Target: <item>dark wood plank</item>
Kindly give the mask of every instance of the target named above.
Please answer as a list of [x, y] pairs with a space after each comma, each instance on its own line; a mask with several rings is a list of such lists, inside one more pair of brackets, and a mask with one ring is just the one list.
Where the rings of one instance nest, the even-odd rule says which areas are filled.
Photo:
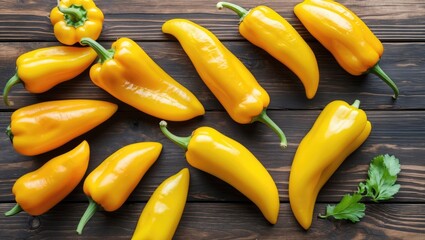
[[[267, 223], [255, 206], [251, 204], [229, 203], [220, 204], [204, 203], [187, 203], [181, 221], [173, 239], [309, 239], [313, 238], [325, 239], [422, 239], [425, 234], [425, 219], [423, 213], [425, 209], [425, 204], [366, 204], [366, 215], [361, 222], [354, 224], [343, 221], [322, 220], [317, 218], [313, 219], [312, 227], [308, 231], [304, 231], [298, 224], [292, 214], [289, 204], [281, 204], [278, 223], [274, 226]], [[78, 236], [74, 230], [87, 205], [78, 203], [74, 204], [61, 203], [44, 215], [35, 218], [23, 213], [7, 218], [1, 215], [0, 224], [3, 229], [0, 233], [0, 238], [5, 240], [14, 239], [50, 239], [54, 236], [63, 239], [129, 239], [132, 235], [140, 214], [145, 203], [127, 204], [114, 212], [98, 212], [86, 226], [82, 236]], [[314, 216], [324, 212], [326, 204], [316, 204]], [[0, 206], [0, 212], [6, 211], [14, 205], [3, 202]]]
[[[159, 183], [166, 177], [184, 167], [188, 166], [184, 157], [184, 152], [170, 141], [160, 132], [157, 119], [145, 116], [141, 113], [132, 112], [119, 112], [106, 122], [97, 128], [57, 150], [35, 157], [22, 157], [14, 151], [6, 135], [0, 135], [1, 146], [0, 155], [4, 156], [0, 164], [0, 201], [13, 201], [11, 190], [14, 181], [23, 174], [35, 169], [48, 160], [72, 148], [85, 138], [91, 145], [91, 161], [89, 167], [89, 171], [93, 169], [110, 154], [124, 145], [139, 141], [158, 141], [164, 145], [161, 156], [150, 170], [132, 196], [130, 201], [142, 201], [147, 199]], [[418, 156], [425, 156], [425, 144], [423, 140], [425, 133], [425, 115], [420, 111], [372, 111], [367, 114], [373, 126], [371, 135], [361, 148], [347, 159], [325, 187], [319, 197], [319, 201], [338, 201], [341, 195], [355, 191], [359, 182], [364, 181], [367, 175], [368, 164], [373, 157], [380, 154], [394, 154], [401, 160], [402, 170], [399, 180], [402, 187], [393, 202], [416, 202], [425, 200], [425, 169]], [[251, 125], [240, 125], [234, 122], [223, 112], [208, 112], [204, 117], [181, 123], [169, 123], [169, 129], [177, 135], [188, 136], [196, 128], [204, 125], [213, 127], [240, 142], [253, 152], [256, 157], [266, 166], [277, 183], [282, 201], [288, 201], [288, 179], [291, 163], [297, 147], [304, 134], [308, 131], [319, 113], [318, 111], [270, 111], [269, 115], [286, 133], [289, 143], [288, 149], [282, 150], [278, 147], [278, 139], [270, 129], [259, 123]], [[246, 201], [244, 197], [228, 185], [221, 181], [195, 169], [192, 173], [192, 189], [189, 197], [191, 201]], [[85, 201], [80, 185], [68, 200], [73, 201]], [[10, 113], [0, 113], [0, 129], [5, 129], [9, 122]]]
[[[113, 40], [121, 36], [125, 36], [140, 40], [164, 40], [168, 39], [161, 32], [161, 26], [166, 20], [174, 18], [186, 18], [194, 21], [210, 29], [222, 39], [229, 40], [238, 40], [242, 39], [238, 32], [238, 20], [235, 14], [228, 10], [220, 11], [215, 8], [216, 1], [187, 1], [183, 0], [173, 1], [143, 1], [129, 0], [127, 1], [96, 1], [97, 5], [105, 12], [105, 26], [101, 36], [101, 40]], [[384, 41], [424, 41], [425, 37], [423, 11], [425, 4], [422, 0], [413, 0], [408, 3], [401, 3], [395, 0], [379, 2], [373, 1], [354, 1], [346, 0], [341, 2], [360, 16], [378, 37]], [[48, 17], [51, 9], [57, 4], [55, 0], [31, 3], [10, 0], [2, 1], [0, 17], [0, 39], [10, 41], [55, 41], [50, 21]], [[252, 2], [247, 0], [233, 1], [233, 2], [250, 9], [258, 4], [264, 4], [274, 9], [283, 16], [299, 31], [301, 35], [309, 41], [314, 41], [293, 13], [293, 8], [299, 1], [295, 0], [285, 1]]]
[[[262, 86], [268, 91], [271, 98], [269, 109], [322, 109], [326, 104], [335, 99], [340, 99], [348, 101], [361, 100], [361, 107], [365, 109], [424, 109], [424, 105], [418, 104], [425, 101], [425, 89], [422, 76], [425, 75], [425, 62], [423, 58], [425, 54], [425, 43], [385, 43], [386, 51], [379, 65], [390, 75], [397, 84], [401, 92], [399, 98], [395, 103], [391, 98], [392, 90], [377, 77], [371, 74], [362, 76], [351, 76], [342, 69], [325, 49], [318, 44], [311, 44], [316, 54], [321, 74], [321, 78], [318, 92], [314, 100], [308, 100], [305, 96], [304, 90], [298, 78], [282, 64], [274, 59], [262, 50], [246, 42], [224, 42], [229, 49], [244, 62], [247, 67], [254, 75]], [[153, 59], [173, 77], [197, 96], [207, 110], [223, 110], [221, 106], [199, 77], [192, 64], [178, 42], [138, 42]], [[75, 79], [61, 84], [42, 94], [30, 94], [20, 85], [15, 86], [10, 93], [10, 98], [15, 104], [12, 109], [38, 102], [56, 99], [85, 98], [93, 98], [113, 101], [109, 94], [98, 88], [90, 81], [88, 70]], [[56, 45], [52, 43], [30, 42], [32, 43], [0, 43], [0, 71], [0, 75], [5, 77], [0, 79], [0, 86], [4, 86], [6, 82], [15, 72], [15, 62], [17, 57], [23, 53], [37, 48]], [[106, 48], [110, 48], [111, 42], [101, 42]], [[5, 105], [0, 103], [0, 109], [4, 109]]]

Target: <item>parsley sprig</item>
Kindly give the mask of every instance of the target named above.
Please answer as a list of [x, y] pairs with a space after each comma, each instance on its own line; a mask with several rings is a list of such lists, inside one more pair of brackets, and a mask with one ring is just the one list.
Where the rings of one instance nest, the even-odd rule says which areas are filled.
[[368, 177], [366, 181], [359, 184], [357, 192], [353, 194], [346, 194], [337, 205], [329, 205], [327, 206], [325, 215], [319, 215], [320, 218], [325, 218], [332, 217], [339, 220], [343, 219], [345, 220], [349, 220], [354, 223], [360, 221], [360, 219], [364, 217], [366, 208], [364, 204], [360, 202], [363, 198], [367, 197], [371, 199], [372, 201], [377, 202], [390, 199], [400, 190], [400, 184], [396, 184], [397, 176], [400, 171], [399, 159], [394, 156], [386, 154], [387, 155], [380, 155], [376, 157], [371, 161], [368, 172]]

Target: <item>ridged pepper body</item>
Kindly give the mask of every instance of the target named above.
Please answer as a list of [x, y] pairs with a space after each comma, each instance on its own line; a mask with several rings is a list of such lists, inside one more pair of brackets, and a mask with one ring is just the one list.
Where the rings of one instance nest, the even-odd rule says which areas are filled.
[[218, 38], [211, 32], [207, 29], [191, 21], [184, 19], [173, 19], [165, 22], [162, 27], [162, 31], [176, 37], [191, 60], [195, 68], [203, 81], [223, 106], [232, 119], [238, 123], [247, 124], [257, 121], [264, 122], [276, 132], [280, 137], [282, 146], [286, 148], [286, 139], [279, 127], [268, 118], [265, 112], [270, 102], [270, 98], [264, 87], [263, 89], [252, 74], [238, 58], [222, 44]]
[[[45, 213], [65, 198], [77, 186], [84, 176], [88, 166], [90, 151], [89, 145], [85, 140], [71, 151], [54, 158], [47, 162], [37, 170], [28, 173], [19, 178], [15, 183], [12, 189], [18, 207], [31, 215], [35, 216], [40, 215]], [[8, 216], [16, 214], [18, 211], [12, 210], [5, 214]]]
[[234, 4], [224, 2], [220, 2], [216, 5], [220, 8], [226, 7], [238, 13], [240, 18], [239, 31], [243, 37], [255, 45], [263, 49], [286, 66], [297, 75], [303, 84], [307, 98], [312, 99], [315, 95], [317, 91], [319, 83], [319, 71], [317, 61], [313, 51], [291, 24], [274, 10], [269, 7], [261, 5], [253, 8], [248, 11]]
[[92, 0], [61, 0], [58, 6], [53, 8], [50, 13], [50, 21], [53, 26], [54, 34], [58, 41], [66, 45], [72, 45], [79, 42], [82, 37], [89, 37], [96, 40], [100, 35], [102, 30], [104, 18], [103, 12], [100, 10]]
[[291, 168], [289, 182], [289, 197], [291, 208], [297, 220], [304, 229], [308, 229], [312, 221], [314, 207], [319, 191], [345, 159], [361, 145], [367, 138], [371, 131], [371, 124], [367, 119], [366, 113], [358, 107], [359, 102], [357, 101], [351, 106], [339, 99], [328, 104], [320, 114], [311, 129], [301, 141], [295, 154]]
[[62, 100], [43, 102], [23, 107], [15, 111], [11, 116], [11, 122], [7, 131], [12, 141], [14, 149], [21, 154], [31, 156], [40, 154], [54, 149], [87, 132], [105, 121], [115, 113], [117, 109], [117, 105], [103, 101], [79, 99], [81, 100]]
[[197, 98], [190, 91], [180, 84], [169, 75], [148, 56], [139, 45], [129, 38], [120, 38], [112, 44], [112, 48], [109, 52], [95, 42], [88, 39], [83, 39], [81, 43], [88, 44], [95, 48], [102, 61], [92, 66], [90, 72], [90, 78], [95, 84], [109, 93], [116, 98], [134, 107], [139, 110], [155, 117], [172, 121], [185, 121], [204, 114], [205, 110]]
[[157, 159], [162, 151], [162, 144], [155, 142], [140, 142], [127, 145], [121, 148], [112, 154], [107, 158], [86, 177], [83, 187], [84, 193], [89, 197], [89, 205], [78, 226], [77, 231], [80, 235], [85, 225], [94, 214], [98, 207], [110, 212], [116, 210], [121, 207], [128, 198], [145, 174]]
[[190, 176], [188, 168], [184, 168], [176, 174], [166, 179], [159, 185], [150, 198], [144, 208], [139, 218], [136, 228], [132, 237], [133, 240], [170, 240], [172, 239], [177, 228], [185, 207], [189, 186]]
[[97, 56], [95, 51], [87, 47], [53, 46], [38, 49], [30, 51], [19, 56], [16, 61], [16, 74], [7, 82], [3, 92], [3, 96], [4, 102], [8, 105], [9, 103], [7, 99], [11, 87], [19, 83], [23, 83], [26, 90], [32, 93], [40, 93], [45, 92], [58, 84], [72, 79], [79, 75], [91, 65]]
[[209, 127], [201, 127], [192, 132], [190, 137], [183, 138], [175, 136], [166, 129], [166, 122], [160, 122], [161, 129], [166, 136], [181, 147], [186, 151], [185, 155], [188, 162], [191, 166], [208, 173], [228, 183], [242, 193], [256, 205], [271, 224], [275, 224], [278, 218], [280, 203], [278, 190], [272, 177], [267, 170], [261, 163], [248, 149], [238, 142]]
[[345, 6], [337, 2], [330, 0], [306, 0], [301, 3], [297, 4], [294, 9], [295, 14], [306, 28], [326, 49], [330, 51], [341, 67], [351, 74], [356, 76], [370, 72], [375, 74], [390, 86], [394, 92], [394, 98], [397, 98], [399, 92], [395, 84], [382, 70], [378, 64], [384, 50], [382, 43], [359, 17]]

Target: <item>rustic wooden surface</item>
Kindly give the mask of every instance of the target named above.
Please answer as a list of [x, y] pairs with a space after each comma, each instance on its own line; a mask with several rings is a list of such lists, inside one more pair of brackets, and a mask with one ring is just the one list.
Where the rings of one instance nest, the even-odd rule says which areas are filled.
[[[163, 136], [158, 127], [159, 120], [123, 104], [92, 84], [86, 71], [74, 80], [59, 85], [44, 94], [30, 94], [21, 86], [14, 87], [9, 98], [16, 104], [12, 107], [0, 106], [0, 129], [5, 129], [14, 110], [27, 105], [48, 100], [85, 98], [106, 100], [119, 104], [119, 111], [110, 119], [88, 133], [51, 152], [33, 157], [22, 156], [15, 152], [6, 135], [0, 136], [0, 213], [4, 213], [14, 205], [14, 195], [10, 192], [14, 182], [22, 175], [37, 168], [51, 158], [72, 148], [83, 139], [89, 141], [92, 151], [88, 173], [114, 151], [127, 144], [142, 141], [160, 141], [164, 147], [160, 157], [148, 172], [123, 207], [115, 212], [98, 212], [87, 225], [82, 236], [76, 235], [75, 228], [87, 205], [81, 184], [63, 201], [46, 214], [35, 218], [23, 212], [10, 218], [0, 215], [0, 239], [130, 239], [143, 206], [158, 184], [185, 166], [190, 168], [191, 180], [188, 202], [174, 239], [425, 239], [425, 81], [425, 2], [421, 0], [401, 1], [397, 0], [377, 1], [367, 0], [363, 1], [345, 0], [340, 1], [359, 15], [382, 41], [386, 48], [380, 65], [398, 85], [401, 94], [397, 102], [391, 99], [392, 90], [374, 75], [354, 77], [343, 71], [329, 53], [309, 35], [293, 13], [293, 8], [299, 1], [247, 1], [237, 0], [233, 2], [249, 8], [262, 4], [272, 7], [288, 20], [310, 44], [318, 60], [321, 76], [318, 93], [313, 100], [307, 100], [299, 80], [289, 70], [266, 53], [243, 39], [237, 29], [238, 20], [233, 12], [215, 10], [216, 1], [178, 0], [147, 1], [133, 0], [98, 0], [97, 5], [105, 12], [105, 26], [99, 41], [107, 48], [119, 37], [130, 37], [139, 43], [151, 57], [171, 75], [194, 93], [207, 109], [205, 116], [181, 123], [169, 123], [170, 130], [180, 135], [188, 135], [196, 128], [204, 125], [213, 127], [243, 144], [255, 154], [269, 170], [279, 189], [281, 206], [278, 224], [273, 226], [267, 223], [257, 208], [242, 195], [228, 185], [213, 177], [190, 167], [185, 160], [183, 151]], [[288, 179], [291, 163], [297, 146], [325, 105], [336, 98], [350, 102], [359, 99], [373, 126], [372, 133], [366, 142], [346, 160], [320, 192], [314, 214], [324, 213], [326, 205], [338, 202], [343, 194], [355, 191], [358, 183], [366, 178], [369, 161], [376, 155], [388, 153], [400, 158], [402, 170], [399, 179], [401, 189], [394, 199], [380, 204], [366, 203], [366, 216], [360, 223], [315, 219], [310, 230], [304, 231], [293, 217], [288, 201]], [[203, 83], [177, 41], [161, 32], [161, 25], [170, 18], [187, 18], [208, 28], [220, 38], [228, 48], [243, 61], [270, 95], [269, 114], [286, 133], [289, 143], [287, 150], [279, 150], [277, 137], [265, 126], [260, 124], [240, 125], [232, 121]], [[15, 70], [15, 60], [20, 54], [39, 47], [57, 45], [48, 16], [56, 1], [0, 0], [0, 83], [2, 87]]]

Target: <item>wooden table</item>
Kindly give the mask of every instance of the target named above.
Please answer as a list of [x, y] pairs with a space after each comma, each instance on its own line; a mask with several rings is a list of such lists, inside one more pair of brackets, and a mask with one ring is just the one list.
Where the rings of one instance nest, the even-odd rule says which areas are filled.
[[[104, 29], [99, 42], [107, 48], [119, 37], [129, 37], [137, 41], [148, 54], [173, 77], [197, 96], [207, 110], [205, 116], [184, 122], [169, 122], [169, 129], [179, 135], [188, 135], [198, 126], [211, 126], [243, 144], [257, 156], [269, 171], [278, 186], [281, 204], [279, 220], [275, 226], [268, 224], [254, 204], [233, 188], [216, 178], [189, 166], [181, 149], [166, 138], [158, 129], [159, 120], [118, 101], [92, 83], [87, 71], [71, 81], [59, 85], [44, 94], [30, 94], [21, 86], [15, 86], [9, 97], [15, 103], [13, 107], [0, 106], [0, 130], [8, 126], [12, 112], [21, 107], [39, 102], [61, 99], [101, 99], [119, 104], [119, 110], [113, 117], [88, 133], [53, 151], [34, 157], [21, 156], [15, 151], [6, 135], [0, 136], [0, 213], [9, 210], [15, 203], [11, 188], [18, 177], [39, 167], [48, 160], [70, 149], [85, 138], [91, 145], [91, 156], [88, 173], [109, 155], [124, 145], [141, 141], [157, 141], [163, 144], [161, 156], [148, 172], [123, 207], [114, 212], [98, 212], [87, 225], [82, 236], [75, 234], [76, 226], [87, 205], [81, 184], [62, 202], [42, 216], [33, 217], [24, 212], [9, 218], [0, 215], [0, 239], [130, 239], [139, 216], [147, 200], [160, 182], [185, 167], [189, 167], [191, 175], [189, 197], [175, 239], [413, 239], [425, 239], [425, 83], [425, 2], [421, 0], [354, 1], [344, 0], [340, 1], [360, 16], [384, 44], [385, 50], [380, 65], [398, 85], [401, 93], [397, 101], [391, 100], [392, 90], [374, 75], [352, 76], [341, 69], [332, 57], [306, 30], [293, 13], [293, 8], [299, 1], [247, 1], [238, 0], [233, 2], [249, 8], [263, 3], [275, 9], [295, 27], [311, 46], [318, 60], [321, 76], [318, 93], [313, 100], [307, 100], [302, 85], [295, 75], [265, 52], [243, 39], [238, 32], [238, 20], [233, 12], [215, 10], [216, 1], [196, 1], [176, 0], [148, 1], [126, 0], [117, 1], [105, 0], [96, 3], [105, 13]], [[354, 192], [358, 184], [366, 178], [368, 165], [371, 159], [380, 154], [392, 154], [400, 159], [402, 169], [398, 181], [402, 188], [393, 200], [378, 204], [366, 202], [366, 215], [362, 221], [356, 224], [344, 221], [314, 219], [310, 230], [304, 231], [294, 219], [288, 201], [288, 179], [291, 163], [298, 145], [326, 104], [337, 99], [352, 102], [359, 99], [373, 126], [372, 134], [361, 147], [346, 159], [319, 194], [314, 214], [324, 213], [327, 204], [335, 204], [345, 194]], [[271, 97], [268, 113], [285, 132], [289, 142], [288, 149], [279, 149], [277, 136], [263, 124], [241, 125], [233, 122], [201, 80], [179, 43], [171, 36], [161, 33], [161, 25], [171, 18], [187, 18], [208, 28], [238, 57], [244, 62]], [[19, 1], [5, 0], [0, 2], [0, 72], [2, 85], [15, 73], [15, 59], [23, 53], [41, 47], [57, 45], [48, 16], [57, 1]]]

